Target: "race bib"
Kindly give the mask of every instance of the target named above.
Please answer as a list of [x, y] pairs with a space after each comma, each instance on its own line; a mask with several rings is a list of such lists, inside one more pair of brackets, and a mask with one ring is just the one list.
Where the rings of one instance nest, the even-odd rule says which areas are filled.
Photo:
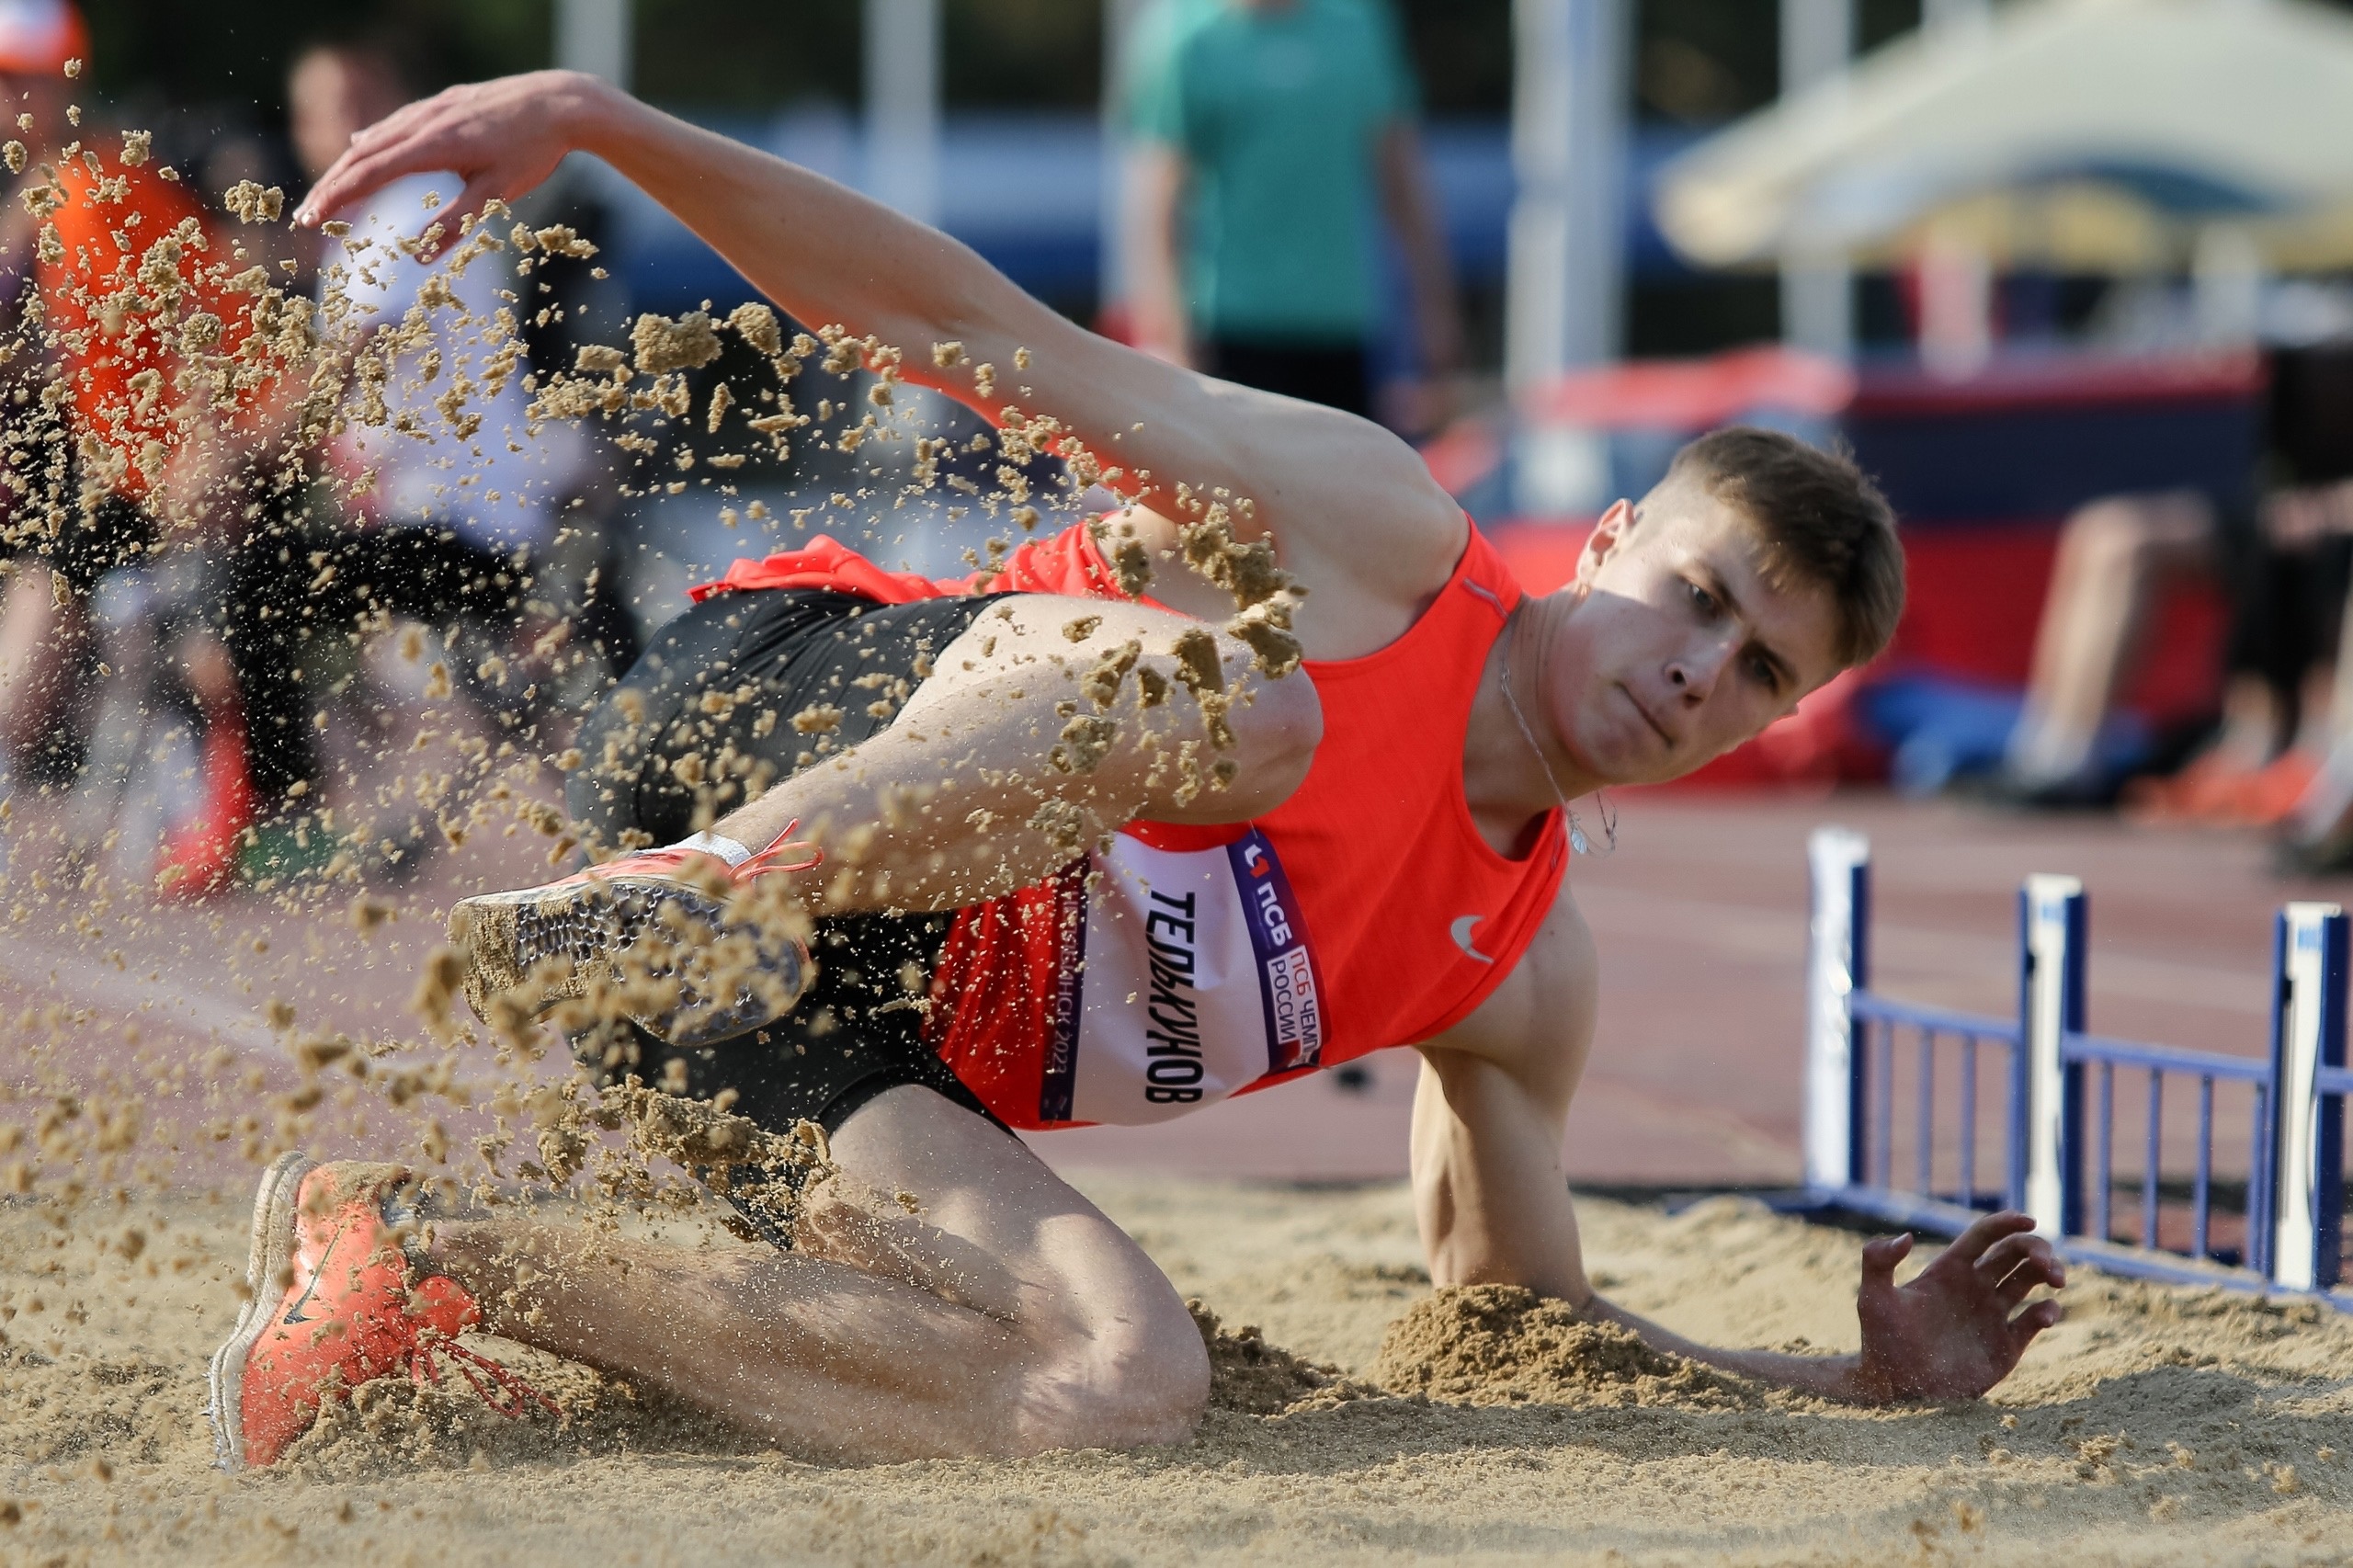
[[1312, 948], [1287, 878], [1270, 843], [1255, 829], [1232, 844], [1203, 850], [1159, 850], [1124, 834], [1089, 862], [1097, 878], [1082, 923], [1073, 921], [1041, 1088], [1040, 1119], [1133, 1125], [1165, 1120], [1229, 1096], [1262, 1077], [1319, 1065], [1325, 1031]]

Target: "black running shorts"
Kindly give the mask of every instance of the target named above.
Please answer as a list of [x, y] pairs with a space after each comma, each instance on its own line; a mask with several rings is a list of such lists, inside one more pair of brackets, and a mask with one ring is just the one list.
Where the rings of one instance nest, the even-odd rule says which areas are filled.
[[[816, 705], [840, 709], [824, 756], [863, 741], [892, 722], [868, 710], [901, 680], [912, 691], [918, 660], [940, 653], [1001, 595], [938, 599], [891, 606], [830, 591], [790, 589], [716, 594], [655, 631], [643, 655], [585, 722], [577, 744], [585, 760], [569, 780], [566, 803], [574, 819], [606, 854], [623, 844], [671, 844], [696, 832], [699, 804], [719, 816], [743, 802], [745, 787], [788, 776], [816, 757], [818, 738], [794, 729], [792, 716]], [[585, 1045], [605, 1072], [661, 1083], [671, 1060], [682, 1063], [688, 1095], [708, 1098], [733, 1089], [733, 1111], [781, 1133], [804, 1118], [833, 1131], [881, 1092], [901, 1084], [926, 1086], [982, 1116], [996, 1120], [921, 1040], [921, 1008], [952, 914], [823, 917], [812, 943], [818, 976], [791, 1014], [755, 1033], [696, 1050], [676, 1051], [626, 1022]], [[683, 782], [674, 763], [699, 756], [703, 768]], [[882, 686], [854, 684], [879, 673]]]

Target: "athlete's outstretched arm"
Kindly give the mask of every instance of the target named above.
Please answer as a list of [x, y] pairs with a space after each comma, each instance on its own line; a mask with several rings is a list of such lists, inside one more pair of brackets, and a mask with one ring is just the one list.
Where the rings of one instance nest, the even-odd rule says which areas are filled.
[[[1055, 418], [1124, 477], [1115, 482], [1157, 512], [1174, 515], [1173, 486], [1222, 487], [1254, 501], [1256, 519], [1287, 552], [1302, 550], [1356, 572], [1384, 570], [1391, 556], [1419, 577], [1426, 555], [1448, 570], [1462, 541], [1461, 516], [1408, 446], [1367, 420], [1205, 378], [1091, 334], [1028, 296], [966, 246], [828, 179], [660, 112], [583, 74], [545, 72], [454, 88], [405, 108], [360, 134], [305, 200], [297, 220], [313, 224], [405, 173], [450, 170], [467, 182], [455, 213], [521, 196], [575, 149], [599, 156], [664, 205], [798, 321], [872, 335], [904, 351], [904, 373], [1002, 420], [1007, 409]], [[961, 343], [961, 363], [935, 365], [934, 344]], [[976, 385], [975, 366], [993, 366], [993, 391]]]
[[1412, 1156], [1417, 1214], [1435, 1284], [1518, 1283], [1631, 1329], [1651, 1345], [1749, 1377], [1852, 1402], [1974, 1398], [2006, 1377], [2034, 1336], [2060, 1318], [2055, 1301], [2019, 1307], [2035, 1286], [2063, 1284], [2063, 1267], [2023, 1214], [1991, 1214], [1977, 1221], [1913, 1280], [1898, 1288], [1893, 1272], [1910, 1249], [1909, 1235], [1876, 1239], [1864, 1247], [1858, 1302], [1862, 1347], [1856, 1356], [1812, 1357], [1714, 1347], [1687, 1340], [1599, 1297], [1587, 1279], [1562, 1160], [1566, 1114], [1591, 1043], [1596, 995], [1593, 940], [1564, 893], [1545, 928], [1515, 973], [1464, 1026], [1426, 1047], [1413, 1123]]

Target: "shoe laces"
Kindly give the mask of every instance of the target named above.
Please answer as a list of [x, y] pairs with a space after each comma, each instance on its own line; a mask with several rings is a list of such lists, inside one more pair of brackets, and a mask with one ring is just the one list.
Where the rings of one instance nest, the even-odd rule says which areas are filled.
[[[770, 872], [791, 872], [812, 869], [824, 861], [824, 850], [814, 843], [788, 843], [800, 820], [796, 818], [790, 821], [767, 847], [756, 853], [733, 869], [732, 879], [739, 883]], [[800, 859], [788, 859], [781, 858], [790, 851], [804, 852]]]
[[520, 1419], [532, 1403], [561, 1421], [565, 1414], [554, 1401], [503, 1364], [453, 1340], [437, 1340], [431, 1335], [420, 1336], [407, 1357], [411, 1380], [421, 1389], [439, 1381], [442, 1375], [440, 1358], [446, 1356], [484, 1404], [498, 1415], [510, 1419]]

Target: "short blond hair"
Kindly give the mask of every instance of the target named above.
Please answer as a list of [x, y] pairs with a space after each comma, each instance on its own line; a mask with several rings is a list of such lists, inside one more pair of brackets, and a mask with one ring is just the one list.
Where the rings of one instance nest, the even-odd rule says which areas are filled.
[[1804, 584], [1827, 591], [1838, 617], [1835, 652], [1845, 667], [1867, 664], [1887, 647], [1900, 620], [1905, 598], [1904, 562], [1893, 509], [1878, 488], [1845, 451], [1824, 451], [1788, 434], [1752, 426], [1726, 426], [1684, 445], [1670, 463], [1665, 483], [1690, 482], [1735, 508], [1760, 533], [1766, 547], [1768, 577], [1779, 586]]

